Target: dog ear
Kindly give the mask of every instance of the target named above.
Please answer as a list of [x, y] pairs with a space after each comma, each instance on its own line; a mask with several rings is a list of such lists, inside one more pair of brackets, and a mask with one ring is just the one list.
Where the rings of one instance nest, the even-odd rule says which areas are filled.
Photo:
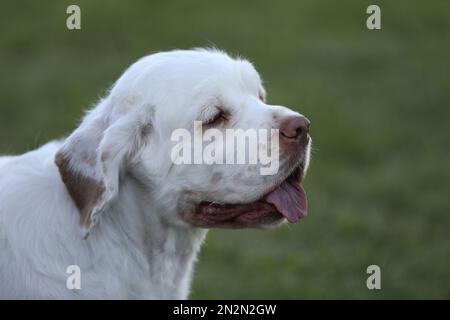
[[151, 110], [147, 107], [141, 107], [139, 111], [129, 111], [113, 118], [108, 112], [110, 108], [107, 101], [103, 101], [87, 115], [81, 124], [65, 141], [55, 157], [55, 161], [67, 190], [80, 212], [80, 222], [83, 229], [83, 237], [86, 239], [94, 225], [96, 225], [102, 213], [117, 195], [119, 191], [120, 172], [126, 161], [132, 158], [145, 143], [146, 137], [151, 130]]

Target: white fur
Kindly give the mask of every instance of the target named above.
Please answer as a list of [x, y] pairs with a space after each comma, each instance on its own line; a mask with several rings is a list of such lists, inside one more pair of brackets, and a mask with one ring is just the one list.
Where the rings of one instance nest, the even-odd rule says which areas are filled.
[[[184, 299], [188, 296], [193, 265], [207, 231], [193, 226], [179, 217], [191, 209], [192, 201], [201, 200], [228, 202], [251, 202], [260, 197], [288, 174], [287, 160], [281, 163], [280, 173], [276, 176], [261, 176], [258, 169], [246, 165], [232, 166], [219, 166], [205, 170], [205, 166], [173, 166], [170, 160], [170, 133], [177, 128], [190, 128], [204, 108], [214, 107], [218, 103], [226, 105], [235, 116], [234, 126], [242, 128], [273, 128], [272, 115], [285, 116], [297, 114], [284, 107], [267, 105], [257, 97], [265, 94], [259, 76], [251, 64], [244, 60], [231, 58], [222, 52], [207, 50], [193, 50], [152, 54], [140, 60], [130, 67], [116, 83], [106, 97], [89, 112], [77, 130], [66, 140], [51, 142], [37, 150], [18, 156], [0, 158], [0, 298], [105, 299]], [[94, 222], [84, 232], [80, 224], [79, 211], [68, 193], [55, 163], [55, 155], [59, 152], [69, 155], [72, 170], [105, 185], [107, 189], [96, 210]], [[81, 290], [66, 289], [66, 270], [69, 265], [78, 265], [81, 269]], [[219, 175], [220, 183], [209, 183]], [[102, 154], [107, 158], [106, 162], [100, 159]]]

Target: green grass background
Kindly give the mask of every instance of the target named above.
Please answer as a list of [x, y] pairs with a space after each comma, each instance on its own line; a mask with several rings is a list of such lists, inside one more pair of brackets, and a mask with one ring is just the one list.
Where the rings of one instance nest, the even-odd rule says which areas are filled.
[[[450, 183], [450, 128], [450, 1], [434, 1], [299, 1], [67, 1], [11, 1], [1, 4], [0, 16], [0, 153], [20, 153], [72, 132], [85, 109], [103, 94], [124, 69], [139, 57], [155, 51], [213, 45], [251, 59], [262, 74], [269, 94], [269, 102], [291, 106], [311, 118], [315, 151], [306, 184], [310, 202], [309, 216], [298, 224], [271, 231], [211, 231], [201, 254], [193, 282], [192, 298], [450, 298]], [[80, 5], [82, 12], [82, 31], [68, 31], [65, 26], [66, 7], [73, 3]], [[368, 31], [365, 25], [367, 5], [377, 3], [382, 9], [382, 31]], [[371, 264], [380, 265], [382, 272], [382, 291], [369, 291], [366, 287], [366, 267]]]

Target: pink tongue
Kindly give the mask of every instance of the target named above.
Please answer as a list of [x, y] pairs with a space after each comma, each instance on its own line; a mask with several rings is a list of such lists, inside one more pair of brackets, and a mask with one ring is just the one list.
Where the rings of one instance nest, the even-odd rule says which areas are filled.
[[287, 218], [290, 223], [295, 223], [302, 218], [307, 215], [307, 198], [306, 193], [302, 186], [293, 179], [288, 181], [283, 182], [279, 187], [272, 192], [266, 196], [265, 200], [269, 203], [273, 204], [282, 215]]

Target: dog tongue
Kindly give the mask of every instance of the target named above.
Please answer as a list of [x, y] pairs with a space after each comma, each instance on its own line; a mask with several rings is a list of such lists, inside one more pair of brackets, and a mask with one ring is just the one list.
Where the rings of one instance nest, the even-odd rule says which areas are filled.
[[307, 215], [307, 198], [306, 193], [302, 186], [298, 182], [293, 179], [288, 179], [289, 181], [283, 182], [280, 186], [265, 197], [265, 200], [269, 203], [273, 204], [282, 215], [291, 223], [295, 223], [302, 218]]

